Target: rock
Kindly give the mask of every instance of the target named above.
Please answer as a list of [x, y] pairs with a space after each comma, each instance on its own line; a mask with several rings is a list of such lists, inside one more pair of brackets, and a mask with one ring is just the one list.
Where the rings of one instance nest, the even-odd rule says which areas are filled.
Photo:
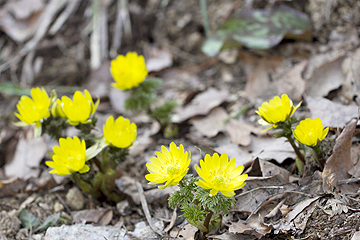
[[69, 226], [63, 225], [60, 227], [51, 227], [47, 229], [45, 237], [46, 240], [59, 240], [63, 239], [72, 240], [86, 239], [87, 240], [110, 239], [114, 239], [131, 240], [127, 235], [126, 231], [118, 226], [98, 226], [88, 225], [76, 224]]
[[66, 195], [66, 204], [67, 204], [74, 210], [79, 210], [83, 209], [85, 202], [85, 200], [81, 192], [77, 187], [74, 187], [70, 189]]

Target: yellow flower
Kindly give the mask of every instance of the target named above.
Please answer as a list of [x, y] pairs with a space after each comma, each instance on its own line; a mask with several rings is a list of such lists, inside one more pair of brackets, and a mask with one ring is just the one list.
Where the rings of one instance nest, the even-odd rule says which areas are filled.
[[116, 59], [111, 61], [111, 65], [110, 69], [112, 76], [116, 82], [111, 84], [112, 86], [121, 90], [127, 90], [136, 87], [138, 87], [141, 82], [143, 82], [148, 74], [145, 63], [144, 57], [141, 54], [140, 56], [135, 52], [129, 52], [125, 55], [119, 55]]
[[150, 159], [150, 163], [147, 163], [146, 166], [149, 172], [145, 177], [151, 185], [167, 182], [158, 188], [163, 189], [169, 186], [173, 186], [178, 184], [181, 180], [188, 172], [188, 167], [191, 161], [191, 153], [186, 151], [185, 153], [182, 143], [178, 148], [173, 141], [170, 145], [170, 151], [164, 146], [161, 147], [161, 152], [157, 152], [157, 157], [153, 157]]
[[107, 119], [106, 123], [103, 128], [105, 140], [106, 140], [106, 144], [114, 146], [118, 148], [126, 148], [132, 145], [135, 140], [137, 136], [137, 127], [135, 123], [130, 123], [130, 120], [123, 117], [118, 117], [114, 122], [114, 117], [112, 116]]
[[88, 118], [93, 114], [94, 114], [99, 104], [100, 100], [98, 99], [94, 105], [92, 98], [90, 94], [87, 90], [85, 90], [83, 95], [80, 91], [76, 91], [73, 97], [73, 100], [66, 96], [61, 97], [62, 105], [62, 109], [65, 115], [68, 120], [69, 124], [73, 125], [77, 125], [80, 123], [86, 124], [91, 122], [92, 121]]
[[322, 141], [327, 135], [329, 130], [329, 126], [325, 129], [323, 129], [323, 125], [320, 119], [320, 118], [313, 119], [307, 118], [307, 119], [300, 121], [299, 125], [297, 126], [295, 130], [293, 130], [293, 134], [297, 141], [305, 145], [312, 147], [316, 146], [318, 142]]
[[17, 108], [19, 113], [15, 113], [16, 117], [20, 120], [27, 125], [35, 124], [46, 118], [50, 117], [50, 110], [49, 110], [51, 102], [49, 97], [44, 88], [31, 88], [31, 98], [27, 96], [21, 96], [21, 97], [17, 105]]
[[285, 121], [292, 116], [292, 115], [301, 104], [301, 102], [295, 107], [294, 108], [293, 103], [286, 94], [283, 94], [280, 100], [280, 97], [276, 96], [268, 102], [264, 102], [258, 109], [256, 113], [260, 115], [261, 119], [259, 120], [259, 124], [264, 125], [272, 125], [272, 126], [264, 130], [262, 131], [264, 131], [268, 130], [272, 128], [277, 128], [278, 124]]
[[66, 118], [66, 116], [63, 110], [62, 109], [62, 101], [60, 99], [56, 99], [56, 100], [53, 104], [51, 108], [51, 113], [54, 117], [59, 118]]
[[53, 147], [54, 154], [52, 158], [53, 161], [46, 161], [46, 163], [50, 168], [55, 168], [49, 172], [59, 175], [66, 175], [77, 172], [82, 173], [89, 171], [89, 166], [85, 164], [86, 160], [87, 160], [86, 149], [85, 141], [83, 140], [80, 142], [79, 138], [75, 137], [73, 139], [68, 137], [69, 138], [60, 138], [59, 143], [60, 146]]
[[235, 168], [236, 160], [237, 159], [233, 158], [229, 161], [226, 153], [224, 153], [220, 156], [215, 152], [212, 157], [208, 154], [205, 156], [204, 160], [200, 160], [200, 168], [195, 164], [195, 168], [198, 174], [202, 179], [195, 183], [205, 189], [211, 189], [210, 196], [215, 196], [220, 190], [223, 195], [227, 197], [231, 197], [235, 195], [234, 191], [239, 189], [243, 187], [247, 178], [248, 174], [241, 174], [245, 168], [241, 165]]
[[43, 87], [41, 88], [37, 87], [31, 89], [31, 98], [27, 96], [21, 96], [21, 97], [17, 105], [17, 109], [19, 113], [15, 113], [15, 116], [21, 121], [13, 124], [19, 126], [24, 126], [31, 125], [35, 124], [35, 136], [41, 136], [41, 122], [50, 116], [50, 109], [51, 101], [47, 93]]

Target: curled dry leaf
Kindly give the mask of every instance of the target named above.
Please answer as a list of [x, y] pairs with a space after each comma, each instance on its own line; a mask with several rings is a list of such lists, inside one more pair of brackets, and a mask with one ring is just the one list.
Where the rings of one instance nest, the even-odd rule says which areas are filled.
[[229, 135], [231, 139], [231, 142], [234, 143], [244, 146], [249, 146], [251, 143], [251, 133], [255, 131], [257, 133], [256, 128], [252, 125], [243, 121], [241, 121], [234, 119], [230, 119], [226, 124], [226, 131]]
[[328, 95], [330, 91], [337, 89], [345, 82], [345, 77], [342, 71], [341, 65], [345, 57], [341, 56], [334, 60], [326, 62], [314, 70], [311, 77], [306, 82], [306, 92], [308, 96], [315, 97], [324, 97]]
[[195, 129], [205, 136], [210, 138], [216, 136], [219, 132], [224, 130], [225, 128], [225, 120], [229, 117], [227, 113], [224, 108], [220, 107], [215, 107], [206, 117], [200, 118], [202, 117], [197, 117], [193, 118], [188, 122], [191, 123]]
[[214, 88], [210, 88], [205, 91], [197, 95], [188, 105], [184, 107], [180, 107], [176, 108], [172, 120], [175, 123], [179, 123], [184, 121], [192, 117], [199, 115], [205, 115], [209, 113], [211, 109], [218, 106], [229, 99], [229, 93], [226, 89], [218, 90]]
[[359, 188], [358, 184], [345, 184], [339, 185], [337, 180], [348, 179], [350, 176], [348, 172], [354, 165], [351, 159], [351, 153], [352, 138], [354, 134], [358, 120], [353, 120], [348, 124], [337, 139], [333, 150], [333, 154], [329, 157], [327, 161], [322, 174], [323, 180], [323, 188], [325, 192], [333, 192], [334, 188], [336, 188], [344, 193], [354, 192]]
[[6, 164], [4, 168], [6, 177], [13, 177], [20, 178], [26, 180], [32, 177], [38, 177], [39, 173], [39, 165], [41, 161], [45, 156], [47, 152], [47, 146], [44, 137], [37, 138], [33, 138], [33, 135], [28, 137], [22, 137], [20, 138], [12, 161]]
[[317, 98], [307, 97], [305, 98], [307, 105], [310, 110], [311, 114], [311, 118], [320, 118], [324, 126], [324, 127], [341, 128], [345, 127], [349, 120], [353, 118], [358, 118], [358, 106], [352, 105], [344, 105], [337, 103], [335, 103], [327, 99], [323, 98]]
[[9, 1], [0, 11], [0, 29], [6, 33], [10, 37], [14, 40], [19, 42], [23, 42], [33, 35], [37, 28], [38, 21], [44, 8], [44, 4], [42, 0], [19, 0], [17, 1]]
[[278, 163], [282, 163], [285, 159], [290, 158], [295, 159], [296, 156], [294, 152], [289, 143], [280, 138], [276, 139], [268, 137], [264, 137], [260, 138], [259, 137], [251, 136], [251, 145], [244, 147], [238, 146], [238, 144], [230, 143], [232, 144], [224, 144], [214, 149], [220, 153], [227, 153], [230, 158], [236, 157], [238, 164], [249, 166], [253, 161], [256, 157], [267, 160], [271, 159], [275, 159]]
[[341, 94], [346, 97], [349, 101], [353, 101], [354, 97], [360, 98], [360, 48], [359, 48], [355, 50], [354, 54], [350, 57], [344, 60], [342, 66], [343, 73], [346, 77], [346, 79], [341, 90]]

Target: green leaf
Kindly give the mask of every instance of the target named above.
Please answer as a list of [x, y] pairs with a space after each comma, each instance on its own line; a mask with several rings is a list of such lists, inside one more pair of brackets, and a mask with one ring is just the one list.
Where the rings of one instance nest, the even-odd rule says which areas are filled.
[[36, 228], [36, 231], [46, 230], [48, 228], [54, 225], [58, 220], [60, 216], [60, 213], [57, 213], [53, 215], [46, 218], [45, 220], [41, 225]]
[[6, 82], [2, 82], [4, 83], [0, 83], [0, 92], [7, 95], [12, 95], [19, 96], [26, 95], [30, 96], [30, 91], [29, 89], [25, 89], [18, 85], [16, 85], [12, 83]]
[[292, 8], [285, 5], [280, 5], [271, 9], [244, 11], [240, 12], [235, 16], [225, 21], [213, 35], [203, 44], [202, 51], [209, 56], [216, 56], [228, 41], [235, 40], [240, 44], [249, 48], [262, 49], [268, 49], [278, 44], [284, 37], [294, 39], [298, 39], [310, 41], [311, 39], [311, 27], [309, 19], [307, 15]]
[[38, 218], [37, 218], [26, 210], [27, 209], [22, 209], [19, 214], [19, 217], [21, 221], [22, 225], [23, 226], [28, 229], [31, 230], [32, 230], [34, 226], [38, 224], [39, 220]]

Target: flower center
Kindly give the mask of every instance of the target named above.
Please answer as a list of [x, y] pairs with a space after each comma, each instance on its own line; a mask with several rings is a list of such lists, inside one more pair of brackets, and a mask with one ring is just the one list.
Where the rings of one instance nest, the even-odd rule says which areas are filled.
[[214, 180], [214, 183], [217, 185], [222, 185], [225, 179], [224, 178], [222, 175], [217, 175]]
[[174, 175], [178, 172], [178, 168], [173, 166], [168, 166], [167, 171], [169, 174], [170, 175]]

